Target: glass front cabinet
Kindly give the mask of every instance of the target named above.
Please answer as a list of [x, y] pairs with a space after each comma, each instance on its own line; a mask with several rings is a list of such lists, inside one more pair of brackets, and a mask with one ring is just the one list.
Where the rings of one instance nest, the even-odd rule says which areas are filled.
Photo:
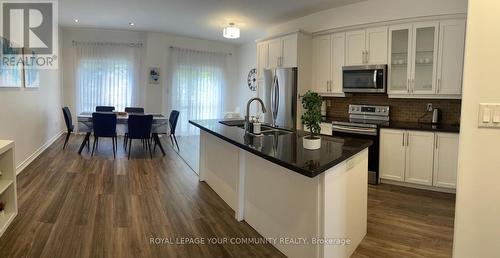
[[390, 63], [389, 67], [388, 94], [401, 94], [405, 95], [412, 94], [423, 95], [436, 93], [436, 72], [439, 22], [424, 22], [418, 23], [393, 26], [389, 27], [389, 57]]

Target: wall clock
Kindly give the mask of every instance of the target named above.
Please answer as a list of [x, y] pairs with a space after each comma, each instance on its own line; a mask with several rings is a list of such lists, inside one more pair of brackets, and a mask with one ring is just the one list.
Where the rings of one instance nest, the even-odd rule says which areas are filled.
[[249, 71], [247, 82], [248, 86], [251, 91], [256, 91], [256, 83], [257, 79], [255, 78], [257, 77], [256, 73], [256, 69], [254, 68]]

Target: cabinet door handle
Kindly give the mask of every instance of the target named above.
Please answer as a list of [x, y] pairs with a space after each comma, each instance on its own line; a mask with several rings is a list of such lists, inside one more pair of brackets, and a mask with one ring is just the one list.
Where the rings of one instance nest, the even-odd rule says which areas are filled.
[[412, 90], [412, 93], [414, 93], [415, 87], [414, 78], [412, 78], [411, 82], [412, 88], [411, 86]]
[[405, 135], [407, 135], [407, 146], [411, 145], [410, 144], [410, 142], [409, 138], [410, 140], [409, 136], [409, 132]]
[[438, 147], [438, 141], [439, 135], [436, 135], [435, 140], [435, 148], [437, 151]]
[[439, 77], [438, 82], [437, 89], [437, 93], [440, 93], [441, 89], [441, 80]]
[[402, 145], [404, 148], [405, 144], [405, 134], [403, 134], [402, 141]]
[[366, 63], [369, 63], [369, 51], [367, 50], [365, 50], [366, 54]]
[[410, 93], [411, 83], [410, 85], [410, 80], [408, 77], [407, 82], [407, 93]]

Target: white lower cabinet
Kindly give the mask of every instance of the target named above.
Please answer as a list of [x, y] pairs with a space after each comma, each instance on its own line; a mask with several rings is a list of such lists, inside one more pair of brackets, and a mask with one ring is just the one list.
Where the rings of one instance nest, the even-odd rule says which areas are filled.
[[405, 182], [406, 182], [424, 185], [432, 185], [433, 173], [433, 164], [434, 132], [407, 131], [406, 146], [406, 159]]
[[406, 160], [405, 141], [406, 135], [406, 131], [396, 130], [391, 130], [385, 129], [381, 130], [380, 137], [380, 160], [379, 164], [380, 178], [403, 182], [404, 180], [404, 175]]
[[450, 133], [440, 133], [404, 130], [382, 129], [380, 132], [380, 178], [389, 180], [409, 183], [427, 186], [443, 187], [452, 189], [456, 187], [456, 180], [458, 156], [458, 134]]
[[458, 153], [459, 138], [458, 134], [446, 133], [436, 133], [435, 146], [434, 156], [435, 156], [434, 162], [434, 166], [433, 185], [435, 186], [449, 188], [456, 188], [457, 173]]
[[325, 135], [330, 135], [331, 137], [332, 133], [332, 124], [330, 123], [320, 123], [320, 134]]

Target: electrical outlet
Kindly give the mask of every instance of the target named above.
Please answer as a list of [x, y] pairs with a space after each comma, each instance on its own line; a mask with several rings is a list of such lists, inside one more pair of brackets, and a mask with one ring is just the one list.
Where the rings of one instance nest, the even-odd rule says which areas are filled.
[[429, 112], [433, 111], [433, 104], [432, 103], [428, 103], [427, 106], [427, 111]]

